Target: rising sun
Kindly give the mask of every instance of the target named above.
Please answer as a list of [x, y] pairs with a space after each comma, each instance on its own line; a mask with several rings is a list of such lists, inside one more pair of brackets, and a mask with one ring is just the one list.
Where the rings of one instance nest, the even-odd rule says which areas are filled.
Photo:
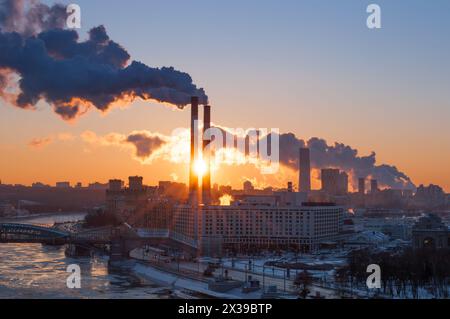
[[197, 175], [201, 177], [202, 176], [207, 172], [207, 166], [206, 162], [202, 159], [198, 159], [195, 163], [194, 166], [194, 170]]

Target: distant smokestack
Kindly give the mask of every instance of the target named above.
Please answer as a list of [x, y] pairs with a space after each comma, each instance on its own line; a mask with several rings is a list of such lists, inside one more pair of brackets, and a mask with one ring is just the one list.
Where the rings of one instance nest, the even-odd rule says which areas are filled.
[[143, 177], [139, 176], [130, 176], [129, 179], [129, 190], [132, 191], [141, 191], [144, 189], [143, 186]]
[[260, 130], [256, 130], [256, 136], [257, 134], [256, 138], [257, 142], [256, 140], [257, 146], [257, 157], [259, 160], [260, 156], [260, 138], [261, 132]]
[[373, 194], [377, 192], [378, 192], [379, 188], [378, 190], [378, 181], [376, 179], [372, 179], [371, 182], [371, 193], [373, 193]]
[[307, 148], [300, 148], [299, 153], [299, 191], [304, 192], [310, 192], [311, 190], [311, 186], [310, 165], [310, 150]]
[[[203, 159], [207, 166], [207, 170], [202, 178], [202, 201], [204, 205], [209, 205], [211, 200], [211, 178], [210, 171], [211, 173], [210, 166], [210, 153], [206, 150], [209, 144], [210, 144], [210, 140], [203, 140]], [[204, 108], [203, 138], [206, 136], [205, 133], [211, 126], [211, 105], [205, 105]]]
[[245, 137], [245, 157], [248, 157], [250, 154], [250, 138], [248, 134]]
[[191, 131], [190, 160], [190, 166], [189, 189], [189, 199], [190, 203], [198, 203], [198, 177], [195, 171], [195, 167], [194, 166], [197, 159], [197, 142], [196, 140], [198, 132], [198, 112], [199, 98], [195, 96], [191, 98]]
[[365, 194], [365, 178], [359, 178], [358, 183], [358, 193], [361, 194]]
[[287, 187], [287, 191], [291, 193], [293, 192], [293, 183], [292, 182], [288, 182]]

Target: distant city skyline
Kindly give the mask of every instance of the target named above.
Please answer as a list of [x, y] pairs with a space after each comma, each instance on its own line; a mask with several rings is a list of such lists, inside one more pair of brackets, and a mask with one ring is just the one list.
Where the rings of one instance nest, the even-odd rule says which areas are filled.
[[[88, 29], [103, 24], [112, 39], [123, 46], [130, 54], [131, 58], [155, 67], [170, 66], [189, 73], [198, 86], [205, 88], [213, 108], [213, 122], [230, 127], [279, 127], [281, 133], [293, 132], [298, 138], [320, 137], [331, 145], [338, 141], [358, 150], [360, 156], [368, 156], [375, 150], [377, 164], [393, 165], [410, 177], [415, 184], [437, 184], [450, 193], [450, 128], [447, 124], [449, 118], [450, 46], [446, 40], [450, 28], [449, 1], [435, 1], [431, 4], [419, 1], [376, 1], [382, 9], [383, 27], [379, 30], [370, 30], [365, 26], [367, 1], [349, 1], [342, 3], [327, 1], [286, 1], [281, 5], [274, 1], [221, 2], [197, 1], [188, 4], [177, 2], [177, 11], [171, 1], [128, 1], [126, 8], [119, 2], [107, 3], [80, 0], [83, 28], [79, 31], [81, 39], [86, 39]], [[188, 181], [188, 164], [168, 162], [161, 158], [147, 165], [135, 160], [129, 148], [105, 147], [86, 142], [81, 136], [88, 131], [102, 137], [112, 133], [126, 136], [135, 131], [146, 131], [168, 135], [177, 127], [188, 127], [189, 113], [149, 102], [137, 101], [126, 107], [114, 108], [105, 115], [93, 109], [75, 121], [68, 123], [57, 116], [46, 103], [40, 102], [35, 111], [19, 109], [0, 99], [0, 177], [3, 183], [29, 185], [37, 181], [48, 184], [68, 180], [72, 183], [106, 182], [111, 178], [125, 179], [130, 175], [142, 175], [147, 184], [156, 184], [158, 180]], [[212, 182], [236, 187], [250, 179], [257, 188], [267, 185], [282, 187], [289, 181], [298, 182], [297, 171], [285, 167], [276, 176], [263, 176], [251, 164], [223, 168], [212, 175]], [[312, 189], [319, 189], [317, 171], [312, 171]], [[51, 5], [55, 1], [43, 1]]]

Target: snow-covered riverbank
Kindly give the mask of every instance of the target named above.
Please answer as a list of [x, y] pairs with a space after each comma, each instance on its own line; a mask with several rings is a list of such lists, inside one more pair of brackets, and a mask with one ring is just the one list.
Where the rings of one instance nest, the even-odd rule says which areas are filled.
[[173, 289], [181, 289], [188, 290], [193, 292], [200, 293], [212, 297], [216, 298], [229, 299], [239, 299], [243, 297], [236, 293], [221, 293], [212, 291], [208, 289], [208, 283], [202, 281], [185, 278], [167, 271], [163, 271], [153, 267], [147, 264], [143, 264], [139, 262], [135, 262], [137, 263], [132, 267], [132, 271], [141, 278], [146, 279], [159, 285], [169, 287]]

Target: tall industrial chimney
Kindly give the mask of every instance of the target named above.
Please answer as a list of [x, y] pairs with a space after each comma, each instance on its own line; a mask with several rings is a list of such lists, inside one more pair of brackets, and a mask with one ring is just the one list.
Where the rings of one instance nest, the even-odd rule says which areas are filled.
[[365, 193], [365, 178], [359, 178], [358, 183], [358, 193], [364, 195]]
[[202, 178], [202, 200], [203, 204], [208, 205], [211, 203], [211, 177], [210, 172], [211, 174], [210, 163], [210, 153], [208, 149], [208, 145], [209, 145], [211, 141], [205, 139], [205, 132], [210, 128], [211, 124], [211, 105], [204, 105], [203, 142], [203, 159], [206, 164], [207, 169]]
[[311, 186], [310, 165], [310, 150], [307, 148], [300, 148], [299, 153], [299, 191], [304, 192], [310, 192], [311, 190]]
[[288, 182], [287, 187], [287, 192], [292, 193], [293, 191], [293, 186], [292, 182]]
[[372, 179], [371, 182], [371, 193], [374, 194], [378, 192], [379, 190], [378, 185], [378, 181], [376, 179]]
[[191, 131], [190, 160], [190, 165], [189, 188], [189, 203], [198, 203], [198, 177], [195, 171], [195, 163], [197, 159], [198, 151], [197, 145], [198, 141], [198, 115], [199, 97], [191, 97]]
[[257, 151], [257, 157], [259, 160], [260, 156], [260, 140], [261, 132], [260, 130], [256, 130], [256, 135]]

